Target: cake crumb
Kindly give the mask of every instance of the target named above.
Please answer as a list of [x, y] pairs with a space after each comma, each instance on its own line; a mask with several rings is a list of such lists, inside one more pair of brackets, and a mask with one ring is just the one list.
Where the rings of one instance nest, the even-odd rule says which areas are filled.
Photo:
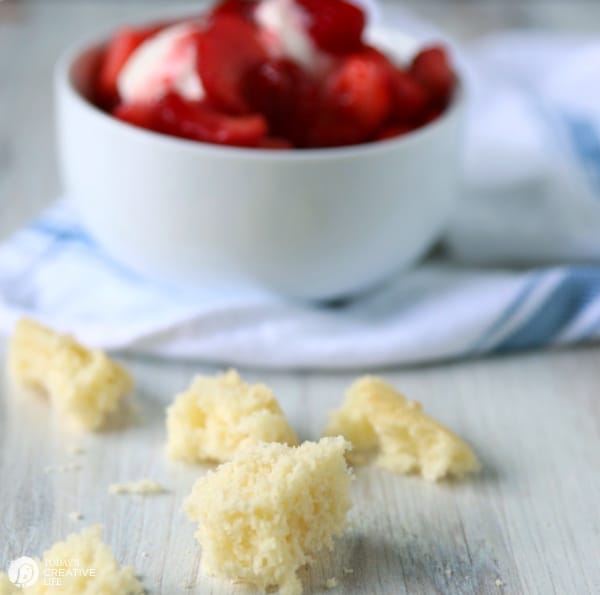
[[79, 512], [75, 512], [71, 512], [68, 516], [70, 520], [74, 521], [78, 521], [83, 519], [83, 515]]
[[319, 443], [305, 442], [300, 446], [292, 447], [276, 442], [264, 443], [237, 453], [232, 460], [197, 480], [191, 494], [184, 503], [184, 508], [191, 520], [199, 522], [196, 536], [202, 547], [202, 569], [204, 573], [233, 581], [243, 581], [263, 589], [278, 587], [282, 595], [302, 595], [302, 582], [297, 573], [301, 567], [314, 561], [322, 550], [333, 548], [335, 537], [340, 537], [346, 527], [346, 516], [351, 506], [350, 493], [351, 473], [346, 464], [345, 454], [350, 445], [341, 437], [322, 439]]
[[495, 585], [498, 587], [500, 587], [504, 585], [504, 582], [499, 578], [498, 577], [495, 581]]
[[129, 494], [145, 495], [152, 494], [160, 494], [168, 492], [162, 485], [155, 481], [146, 479], [135, 481], [136, 482], [116, 483], [109, 485], [109, 493], [114, 495]]
[[392, 387], [379, 378], [366, 376], [352, 384], [341, 407], [331, 413], [330, 422], [324, 434], [331, 436], [341, 435], [352, 443], [353, 448], [348, 457], [353, 464], [364, 464], [373, 459], [376, 464], [391, 471], [403, 474], [418, 472], [427, 480], [436, 481], [448, 476], [460, 477], [479, 470], [480, 464], [470, 447], [453, 432], [426, 414], [419, 403], [410, 401]]
[[30, 319], [21, 319], [17, 324], [10, 342], [8, 364], [10, 376], [17, 384], [45, 394], [55, 411], [60, 417], [72, 420], [83, 430], [94, 431], [103, 426], [111, 414], [116, 413], [123, 400], [133, 389], [133, 380], [123, 367], [108, 357], [103, 351], [90, 349], [77, 342], [73, 337], [56, 332]]
[[333, 589], [337, 587], [338, 585], [338, 580], [334, 577], [327, 579], [326, 583], [325, 584], [326, 589]]
[[192, 463], [207, 462], [227, 462], [237, 453], [262, 442], [284, 443], [293, 446], [298, 444], [298, 439], [288, 422], [272, 391], [264, 384], [247, 384], [234, 369], [216, 376], [197, 376], [186, 391], [176, 396], [174, 403], [167, 409], [167, 432], [168, 436], [167, 451], [170, 458]]
[[445, 574], [448, 576], [452, 576], [453, 572], [451, 568], [448, 565], [445, 570]]
[[[4, 573], [0, 573], [0, 593], [7, 595], [16, 595], [22, 593], [26, 595], [60, 593], [67, 594], [142, 595], [146, 592], [138, 578], [133, 567], [120, 565], [109, 546], [102, 541], [102, 528], [99, 525], [83, 529], [80, 533], [68, 535], [64, 541], [56, 543], [49, 549], [44, 552], [42, 557], [33, 559], [39, 573], [39, 581], [35, 584], [28, 583], [22, 590], [13, 584]], [[49, 582], [53, 579], [61, 582]]]
[[344, 567], [343, 569], [343, 573], [349, 575], [354, 573], [354, 570], [352, 568]]

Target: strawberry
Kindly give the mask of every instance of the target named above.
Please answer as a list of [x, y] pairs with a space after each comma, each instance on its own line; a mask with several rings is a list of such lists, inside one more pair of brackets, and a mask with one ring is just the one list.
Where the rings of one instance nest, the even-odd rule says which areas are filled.
[[250, 109], [243, 96], [243, 87], [246, 76], [268, 57], [259, 40], [257, 29], [241, 17], [227, 14], [217, 16], [211, 20], [199, 40], [199, 72], [209, 99], [224, 110], [234, 113], [248, 113]]
[[242, 146], [258, 146], [267, 134], [267, 124], [262, 116], [254, 114], [242, 116], [231, 116], [220, 113], [203, 103], [199, 102], [187, 102], [177, 94], [171, 93], [162, 98], [155, 106], [155, 130], [184, 138], [225, 145]]
[[375, 140], [388, 140], [405, 134], [414, 130], [415, 126], [410, 124], [402, 123], [392, 124], [387, 126], [378, 132], [375, 136]]
[[223, 1], [214, 6], [210, 14], [214, 17], [217, 16], [227, 14], [236, 16], [240, 16], [252, 22], [254, 16], [254, 12], [258, 4], [258, 0], [223, 0]]
[[446, 52], [444, 48], [440, 46], [431, 46], [420, 51], [414, 59], [410, 68], [410, 72], [414, 77], [427, 91], [432, 102], [438, 105], [445, 106], [451, 99], [455, 84], [455, 77]]
[[167, 26], [166, 22], [141, 29], [129, 27], [124, 27], [117, 31], [108, 43], [103, 53], [97, 80], [97, 93], [101, 104], [110, 107], [118, 101], [118, 94], [117, 83], [118, 77], [123, 67], [133, 52], [146, 40]]
[[354, 4], [341, 0], [296, 0], [297, 4], [302, 8], [306, 16], [306, 28], [317, 45], [322, 49], [331, 53], [338, 54], [347, 53], [359, 49], [361, 45], [361, 40], [366, 20], [364, 12]]
[[362, 136], [368, 136], [384, 122], [390, 114], [393, 101], [389, 67], [376, 56], [367, 51], [343, 58], [325, 82], [325, 109], [329, 110], [334, 119], [351, 121]]
[[140, 104], [131, 103], [129, 104], [122, 104], [113, 109], [112, 115], [124, 122], [140, 127], [148, 129], [154, 129], [156, 122], [156, 109], [155, 105], [146, 103]]
[[316, 101], [318, 94], [316, 81], [299, 65], [287, 59], [268, 59], [251, 72], [247, 78], [244, 87], [246, 100], [253, 110], [263, 114], [269, 122], [271, 132], [279, 136], [283, 136], [297, 142], [299, 136], [305, 132], [306, 128], [312, 121], [317, 108]]
[[259, 148], [277, 150], [288, 150], [293, 148], [293, 144], [284, 138], [276, 137], [265, 137], [258, 145]]
[[427, 93], [421, 84], [413, 77], [402, 69], [396, 68], [392, 75], [392, 86], [394, 101], [394, 114], [397, 119], [403, 122], [412, 121], [419, 118], [426, 110], [428, 106], [428, 97]]

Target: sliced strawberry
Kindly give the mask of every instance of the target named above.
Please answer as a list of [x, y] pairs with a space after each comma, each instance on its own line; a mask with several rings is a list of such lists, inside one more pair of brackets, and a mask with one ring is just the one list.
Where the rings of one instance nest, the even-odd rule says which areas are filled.
[[417, 119], [424, 114], [428, 106], [428, 97], [427, 93], [421, 84], [413, 77], [402, 69], [395, 69], [392, 76], [392, 85], [394, 100], [394, 114], [397, 119], [404, 122], [413, 121]]
[[339, 65], [330, 75], [325, 84], [325, 99], [326, 107], [337, 119], [346, 120], [353, 123], [362, 135], [369, 135], [385, 121], [391, 112], [393, 99], [389, 68], [377, 57], [367, 52], [351, 55], [342, 59]]
[[321, 49], [335, 54], [351, 52], [360, 48], [362, 35], [366, 21], [365, 13], [354, 4], [341, 0], [296, 0], [297, 4], [304, 10], [306, 17], [306, 28], [315, 42]]
[[283, 138], [277, 137], [266, 137], [259, 143], [258, 147], [265, 149], [280, 150], [288, 150], [293, 148], [292, 143], [287, 140]]
[[323, 116], [310, 128], [308, 139], [307, 146], [316, 148], [331, 147], [336, 147], [357, 144], [361, 142], [365, 142], [367, 138], [363, 132], [352, 122], [332, 117]]
[[375, 140], [387, 140], [401, 136], [415, 129], [415, 126], [407, 123], [398, 123], [396, 124], [388, 125], [377, 133], [375, 136]]
[[267, 124], [263, 117], [255, 114], [243, 116], [230, 116], [219, 113], [205, 104], [198, 102], [187, 102], [178, 95], [171, 93], [161, 99], [156, 105], [156, 131], [184, 138], [219, 144], [248, 147], [259, 145], [266, 135], [267, 131]]
[[452, 96], [455, 84], [455, 77], [445, 49], [440, 46], [431, 46], [420, 51], [411, 64], [410, 72], [415, 78], [427, 91], [432, 101], [438, 105], [446, 105]]
[[236, 113], [247, 113], [250, 109], [243, 97], [243, 86], [246, 75], [267, 58], [266, 52], [260, 42], [256, 28], [240, 17], [226, 14], [213, 18], [199, 40], [199, 53], [200, 59], [199, 72], [209, 98], [224, 110]]
[[117, 80], [121, 70], [133, 52], [146, 40], [170, 24], [168, 23], [161, 23], [146, 28], [140, 29], [129, 27], [123, 27], [114, 34], [104, 51], [97, 79], [97, 92], [100, 102], [105, 106], [109, 107], [115, 104], [118, 99]]
[[213, 7], [211, 14], [213, 16], [217, 16], [227, 14], [236, 16], [240, 16], [248, 20], [252, 21], [254, 16], [254, 12], [258, 4], [258, 0], [224, 0]]
[[245, 98], [252, 109], [264, 115], [269, 122], [271, 132], [276, 135], [297, 140], [298, 135], [302, 133], [314, 118], [315, 113], [318, 108], [317, 102], [318, 92], [317, 83], [311, 75], [294, 62], [284, 59], [268, 59], [262, 63], [248, 75], [244, 86]]
[[156, 125], [156, 106], [152, 104], [142, 103], [138, 104], [132, 103], [130, 104], [122, 104], [113, 109], [112, 115], [120, 120], [136, 126], [148, 129], [154, 129]]

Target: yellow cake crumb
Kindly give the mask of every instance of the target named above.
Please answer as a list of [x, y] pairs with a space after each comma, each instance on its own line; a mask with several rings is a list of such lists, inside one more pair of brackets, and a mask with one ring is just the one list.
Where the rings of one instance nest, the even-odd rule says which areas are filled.
[[12, 595], [16, 593], [22, 593], [26, 595], [49, 595], [59, 593], [63, 595], [143, 595], [144, 589], [131, 566], [120, 568], [110, 548], [102, 542], [102, 529], [99, 525], [82, 530], [82, 533], [69, 535], [65, 541], [57, 543], [44, 553], [43, 558], [34, 560], [38, 568], [38, 576], [33, 585], [18, 588], [4, 575], [0, 574], [0, 595]]
[[263, 443], [235, 455], [232, 461], [224, 464], [197, 481], [190, 496], [185, 501], [184, 508], [191, 519], [200, 523], [196, 536], [202, 547], [202, 567], [205, 573], [253, 584], [262, 589], [278, 586], [281, 595], [300, 595], [303, 586], [296, 572], [301, 566], [312, 561], [323, 548], [333, 549], [333, 538], [342, 534], [347, 524], [346, 517], [351, 505], [349, 491], [351, 476], [344, 455], [350, 445], [341, 437], [322, 439], [319, 443], [308, 442], [294, 448], [280, 443]]
[[297, 444], [297, 438], [287, 421], [271, 390], [263, 384], [245, 384], [235, 370], [213, 377], [197, 376], [188, 390], [177, 396], [167, 413], [167, 429], [168, 435], [167, 452], [171, 458], [191, 462], [226, 462], [238, 451], [261, 442], [280, 442], [292, 445]]
[[166, 489], [162, 485], [155, 481], [147, 479], [143, 479], [135, 482], [117, 483], [109, 485], [109, 493], [114, 495], [123, 494], [137, 494], [141, 495], [148, 494], [156, 494], [165, 493]]
[[394, 472], [403, 473], [418, 472], [427, 480], [437, 480], [450, 475], [459, 477], [479, 469], [479, 462], [470, 447], [454, 433], [424, 413], [419, 403], [408, 400], [389, 385], [376, 377], [363, 377], [352, 385], [341, 408], [332, 413], [325, 435], [342, 435], [352, 443], [353, 449], [349, 455], [351, 462], [360, 464], [374, 458], [377, 464]]
[[325, 584], [326, 589], [335, 589], [338, 585], [338, 580], [334, 577], [327, 579], [326, 583]]
[[349, 575], [354, 573], [354, 570], [352, 568], [344, 567], [343, 569], [343, 573]]
[[9, 358], [9, 370], [13, 379], [19, 383], [43, 392], [49, 397], [51, 403], [59, 413], [73, 420], [85, 430], [95, 430], [101, 427], [109, 415], [117, 410], [122, 398], [133, 389], [133, 384], [129, 375], [120, 365], [113, 361], [101, 350], [89, 350], [78, 343], [70, 336], [57, 333], [31, 320], [23, 319], [18, 322], [10, 343]]

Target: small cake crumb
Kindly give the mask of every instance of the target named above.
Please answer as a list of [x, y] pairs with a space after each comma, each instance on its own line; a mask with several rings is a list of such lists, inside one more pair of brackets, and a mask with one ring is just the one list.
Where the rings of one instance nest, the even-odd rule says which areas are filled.
[[143, 479], [135, 482], [117, 483], [111, 484], [109, 487], [109, 493], [114, 495], [121, 494], [136, 494], [141, 495], [166, 493], [166, 489], [162, 485], [155, 481], [147, 479]]
[[403, 474], [418, 472], [426, 479], [435, 481], [448, 476], [460, 477], [479, 470], [480, 464], [470, 447], [454, 433], [424, 413], [420, 403], [410, 401], [382, 380], [374, 377], [363, 377], [355, 382], [349, 389], [342, 407], [332, 413], [325, 434], [331, 436], [342, 435], [352, 443], [353, 447], [348, 459], [355, 464], [364, 464], [372, 459], [381, 467]]
[[338, 580], [334, 577], [326, 580], [325, 587], [327, 589], [333, 589], [337, 587], [338, 585]]
[[147, 558], [149, 555], [149, 553], [147, 552], [142, 552], [141, 555], [142, 558]]
[[40, 391], [46, 395], [58, 414], [73, 421], [81, 428], [88, 431], [98, 430], [112, 413], [116, 412], [122, 400], [133, 388], [132, 379], [122, 366], [110, 359], [103, 351], [86, 348], [69, 335], [60, 334], [29, 319], [21, 319], [17, 324], [10, 342], [8, 365], [11, 378], [21, 385]]
[[354, 573], [354, 569], [346, 567], [343, 568], [343, 573], [349, 575]]
[[225, 463], [198, 480], [184, 504], [184, 509], [192, 520], [199, 523], [196, 536], [202, 547], [202, 568], [205, 573], [226, 579], [250, 583], [264, 590], [277, 586], [281, 595], [301, 595], [302, 584], [297, 572], [300, 567], [315, 560], [321, 550], [333, 548], [333, 538], [342, 534], [346, 527], [346, 517], [351, 505], [349, 490], [351, 477], [344, 455], [350, 445], [341, 437], [323, 439], [318, 443], [306, 442], [295, 448], [279, 443], [263, 443], [236, 454], [231, 462]]
[[214, 377], [197, 376], [187, 390], [177, 396], [167, 412], [168, 454], [172, 459], [194, 463], [201, 462], [227, 462], [237, 452], [262, 442], [279, 442], [295, 446], [298, 441], [271, 390], [263, 384], [247, 385], [233, 369], [228, 372]]
[[[32, 595], [50, 595], [61, 592], [65, 594], [144, 595], [144, 587], [136, 577], [134, 569], [130, 566], [120, 567], [109, 546], [102, 542], [102, 528], [98, 525], [85, 529], [77, 534], [71, 534], [64, 541], [56, 543], [48, 550], [44, 552], [42, 559], [35, 559], [39, 572], [39, 580], [34, 584], [21, 589], [12, 584], [4, 574], [0, 573], [0, 593]], [[57, 580], [57, 576], [60, 582], [51, 582], [51, 579]], [[47, 574], [49, 568], [53, 574]]]
[[74, 521], [78, 521], [83, 519], [83, 515], [79, 512], [70, 512], [68, 516], [70, 520]]
[[495, 581], [495, 585], [498, 587], [500, 587], [504, 585], [504, 582], [499, 578], [498, 577]]

